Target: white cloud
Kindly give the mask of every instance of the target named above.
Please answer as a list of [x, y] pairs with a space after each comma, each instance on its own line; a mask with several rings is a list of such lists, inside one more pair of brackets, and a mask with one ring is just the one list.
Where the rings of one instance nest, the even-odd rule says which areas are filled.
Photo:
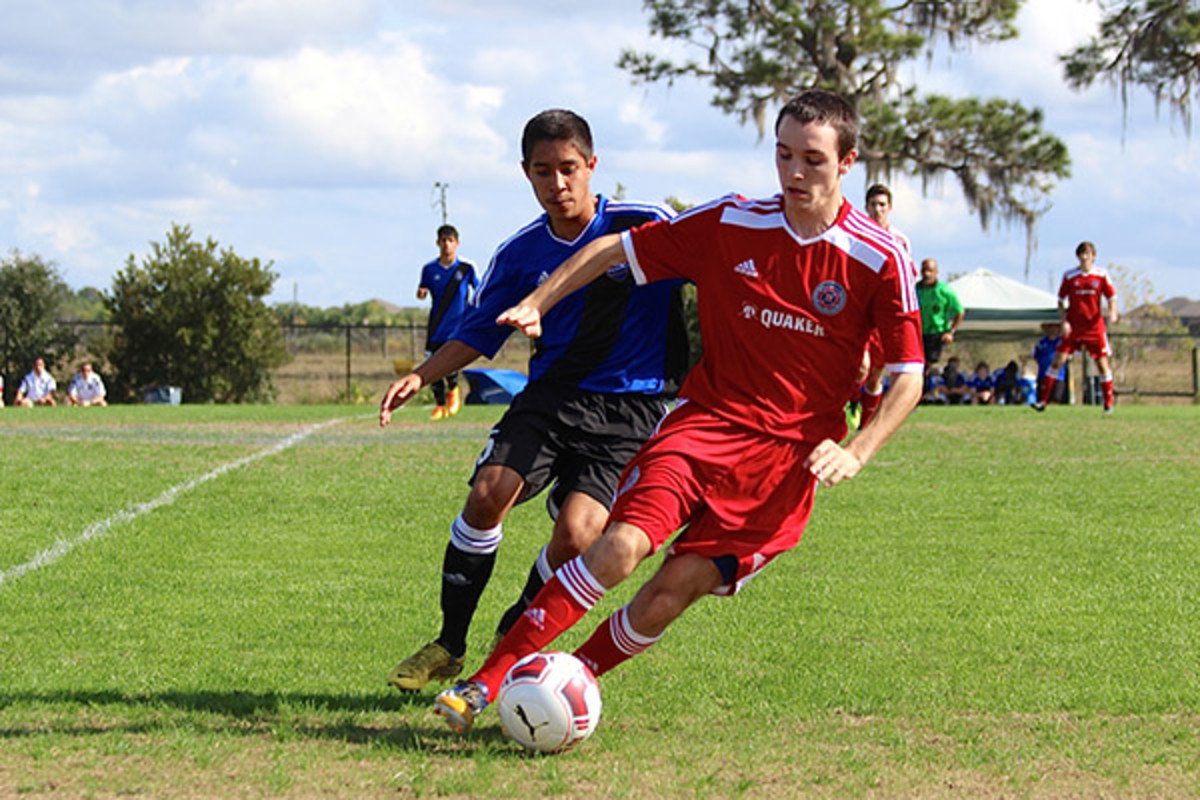
[[249, 66], [250, 95], [274, 135], [270, 141], [281, 142], [295, 153], [342, 166], [358, 176], [379, 175], [394, 180], [420, 180], [433, 174], [431, 167], [447, 168], [455, 175], [489, 172], [504, 149], [504, 141], [488, 127], [487, 120], [503, 102], [503, 91], [496, 87], [446, 84], [436, 78], [427, 67], [425, 55], [416, 46], [398, 41], [383, 52], [356, 50], [332, 52], [306, 48], [290, 58], [258, 61]]
[[657, 119], [654, 111], [648, 108], [644, 98], [628, 98], [621, 105], [618, 111], [617, 118], [622, 122], [636, 127], [642, 134], [647, 144], [656, 146], [663, 145], [667, 130], [667, 125]]

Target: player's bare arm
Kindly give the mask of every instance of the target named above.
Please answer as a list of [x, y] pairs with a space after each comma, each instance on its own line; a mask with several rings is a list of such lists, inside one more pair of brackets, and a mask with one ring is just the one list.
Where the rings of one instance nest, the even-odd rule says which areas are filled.
[[875, 416], [845, 447], [829, 439], [823, 441], [816, 446], [804, 464], [824, 486], [831, 487], [856, 476], [863, 467], [887, 441], [919, 402], [922, 390], [922, 374], [913, 373], [892, 373], [892, 384]]
[[564, 297], [593, 281], [610, 268], [624, 261], [625, 255], [619, 234], [610, 234], [598, 238], [586, 245], [561, 264], [539, 287], [520, 302], [497, 317], [497, 325], [512, 325], [531, 339], [541, 336], [541, 317]]
[[381, 427], [387, 426], [391, 420], [392, 411], [404, 404], [424, 386], [468, 365], [481, 355], [479, 351], [458, 340], [451, 340], [443, 345], [428, 359], [417, 367], [410, 373], [391, 383], [381, 402], [379, 418]]

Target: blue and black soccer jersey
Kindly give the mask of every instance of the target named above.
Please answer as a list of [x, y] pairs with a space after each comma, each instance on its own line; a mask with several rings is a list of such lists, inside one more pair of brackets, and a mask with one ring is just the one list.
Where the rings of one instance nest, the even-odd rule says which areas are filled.
[[[467, 306], [470, 295], [478, 284], [473, 264], [458, 258], [450, 267], [443, 266], [437, 258], [423, 266], [419, 287], [429, 289], [432, 300], [427, 341], [432, 344], [441, 344], [452, 338]], [[448, 297], [446, 292], [453, 292]]]
[[[636, 287], [627, 264], [620, 265], [587, 286], [569, 295], [543, 317], [543, 336], [537, 340], [529, 366], [530, 384], [552, 385], [592, 392], [654, 395], [675, 392], [687, 367], [687, 341], [680, 294], [681, 281], [665, 281]], [[655, 205], [610, 201], [600, 195], [595, 218], [573, 242], [555, 237], [546, 214], [520, 230], [497, 249], [454, 337], [489, 357], [494, 356], [514, 329], [494, 323], [499, 314], [522, 300], [568, 257], [599, 236], [622, 231], [671, 216], [667, 210]]]

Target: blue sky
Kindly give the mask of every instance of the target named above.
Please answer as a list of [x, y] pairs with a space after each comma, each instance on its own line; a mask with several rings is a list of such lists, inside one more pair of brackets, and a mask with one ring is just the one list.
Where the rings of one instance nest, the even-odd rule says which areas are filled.
[[[611, 194], [620, 182], [630, 199], [703, 201], [730, 191], [763, 196], [776, 191], [771, 141], [711, 107], [705, 85], [635, 86], [614, 65], [621, 48], [677, 48], [650, 39], [640, 0], [571, 5], [547, 0], [195, 0], [65, 0], [33, 4], [0, 0], [0, 246], [53, 259], [71, 286], [106, 288], [132, 253], [138, 260], [178, 222], [242, 255], [272, 261], [279, 276], [272, 300], [332, 306], [376, 297], [413, 306], [420, 265], [436, 255], [433, 232], [441, 220], [434, 183], [445, 183], [450, 219], [462, 231], [462, 254], [483, 266], [498, 243], [540, 211], [519, 169], [518, 136], [525, 119], [546, 107], [569, 107], [588, 117], [597, 141], [596, 190]], [[1115, 264], [1150, 282], [1156, 295], [1200, 297], [1200, 277], [1194, 257], [1200, 214], [1200, 131], [1188, 137], [1166, 108], [1157, 112], [1151, 96], [1134, 92], [1127, 117], [1112, 86], [1075, 94], [1064, 86], [1055, 56], [1088, 36], [1100, 12], [1084, 0], [1039, 0], [1025, 4], [1018, 41], [934, 56], [901, 69], [925, 91], [1011, 98], [1044, 109], [1047, 128], [1069, 144], [1073, 176], [1059, 184], [1041, 224], [1029, 283], [1053, 289], [1080, 239], [1096, 241], [1101, 265]], [[1000, 225], [985, 232], [967, 211], [952, 181], [922, 189], [919, 181], [894, 178], [896, 224], [911, 237], [916, 257], [935, 256], [946, 275], [984, 267], [1020, 280], [1025, 272], [1025, 232]], [[845, 186], [851, 201], [861, 203], [865, 175], [857, 166]]]

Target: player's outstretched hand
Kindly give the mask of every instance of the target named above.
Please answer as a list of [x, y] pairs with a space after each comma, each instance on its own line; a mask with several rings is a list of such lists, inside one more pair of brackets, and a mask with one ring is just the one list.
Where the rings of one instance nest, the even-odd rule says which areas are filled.
[[521, 304], [507, 309], [497, 317], [496, 324], [501, 325], [509, 325], [516, 328], [529, 338], [539, 338], [542, 332], [541, 315], [537, 309]]
[[390, 423], [393, 410], [401, 406], [421, 389], [423, 382], [422, 378], [416, 373], [411, 373], [391, 383], [381, 402], [379, 417], [380, 426], [385, 427]]
[[863, 465], [859, 458], [832, 440], [826, 439], [816, 446], [805, 461], [805, 465], [823, 486], [831, 487], [858, 474]]

